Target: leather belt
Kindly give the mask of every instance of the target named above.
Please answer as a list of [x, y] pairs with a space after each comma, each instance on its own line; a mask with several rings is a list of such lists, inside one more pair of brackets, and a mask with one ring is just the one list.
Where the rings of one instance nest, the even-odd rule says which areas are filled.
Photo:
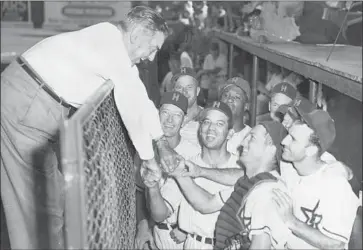
[[71, 108], [76, 109], [76, 108], [66, 102], [63, 98], [59, 96], [42, 80], [37, 75], [28, 65], [21, 57], [18, 57], [16, 60], [19, 64], [31, 78], [36, 81], [45, 92], [52, 97], [55, 101], [59, 103], [66, 108]]
[[205, 237], [204, 243], [202, 239], [204, 238], [203, 237], [199, 235], [193, 234], [191, 234], [192, 237], [198, 241], [206, 244], [215, 245], [216, 241], [216, 239], [215, 238], [211, 238]]
[[170, 225], [170, 224], [163, 223], [160, 223], [156, 224], [159, 229], [164, 230], [169, 230], [169, 228], [175, 229], [177, 226], [177, 224]]

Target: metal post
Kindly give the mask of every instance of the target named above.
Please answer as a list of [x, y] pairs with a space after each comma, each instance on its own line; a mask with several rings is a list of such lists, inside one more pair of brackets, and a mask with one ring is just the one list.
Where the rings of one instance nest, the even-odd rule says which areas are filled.
[[251, 127], [254, 127], [256, 123], [256, 118], [257, 100], [257, 90], [258, 72], [258, 68], [259, 70], [258, 63], [258, 57], [255, 55], [253, 55], [253, 63], [252, 74], [251, 99], [251, 107], [250, 112], [251, 116], [250, 123]]
[[30, 23], [31, 25], [32, 21], [32, 17], [31, 19], [32, 15], [31, 6], [31, 1], [27, 1], [27, 6], [28, 14], [28, 18], [27, 23]]
[[234, 46], [231, 42], [229, 49], [229, 65], [228, 78], [231, 78], [232, 77], [233, 69], [233, 58], [234, 50]]
[[311, 80], [310, 79], [309, 94], [309, 100], [314, 104], [316, 104], [317, 100], [316, 99], [317, 97], [318, 85], [315, 81]]

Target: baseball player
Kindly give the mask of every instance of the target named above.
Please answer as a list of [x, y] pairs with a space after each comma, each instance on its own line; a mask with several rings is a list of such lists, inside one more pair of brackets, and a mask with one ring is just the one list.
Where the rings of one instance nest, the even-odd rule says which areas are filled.
[[287, 242], [287, 248], [292, 249], [347, 249], [348, 243], [358, 206], [358, 198], [353, 192], [346, 178], [340, 175], [332, 175], [326, 172], [328, 164], [320, 159], [321, 154], [327, 151], [332, 144], [336, 135], [334, 122], [326, 111], [320, 110], [315, 110], [306, 112], [298, 106], [294, 107], [301, 119], [295, 121], [289, 129], [289, 133], [282, 142], [283, 148], [283, 159], [292, 163], [296, 169], [300, 177], [296, 185], [289, 187], [290, 191], [290, 195], [280, 190], [274, 190], [274, 199], [278, 210], [285, 223], [292, 232]]
[[[158, 181], [152, 181], [145, 175], [142, 176], [145, 185], [147, 188], [146, 194], [148, 207], [149, 207], [152, 219], [157, 222], [154, 228], [154, 238], [156, 246], [160, 249], [182, 249], [183, 245], [182, 243], [177, 244], [170, 236], [171, 231], [177, 227], [177, 217], [178, 209], [182, 196], [174, 180], [170, 178], [163, 178]], [[161, 125], [166, 138], [170, 146], [179, 154], [184, 158], [188, 159], [192, 156], [196, 155], [201, 149], [180, 136], [180, 129], [188, 107], [188, 100], [185, 96], [178, 92], [166, 92], [161, 99], [161, 104], [159, 112]]]
[[228, 141], [227, 146], [227, 150], [232, 153], [238, 155], [238, 148], [240, 147], [243, 140], [251, 129], [249, 126], [244, 124], [244, 120], [245, 112], [248, 108], [248, 104], [250, 96], [251, 90], [248, 82], [240, 77], [234, 77], [227, 80], [226, 84], [221, 89], [220, 97], [220, 101], [225, 103], [229, 106], [232, 111], [233, 117], [233, 135]]
[[[237, 168], [237, 157], [227, 151], [227, 141], [232, 133], [233, 117], [230, 108], [224, 103], [216, 101], [203, 110], [201, 114], [201, 123], [199, 133], [202, 146], [202, 152], [198, 155], [190, 160], [196, 164], [204, 167], [222, 170], [228, 168]], [[175, 177], [185, 196], [188, 200], [183, 199], [180, 205], [179, 215], [178, 220], [180, 228], [189, 234], [184, 245], [184, 249], [212, 249], [215, 241], [214, 235], [215, 223], [219, 213], [217, 212], [206, 214], [198, 213], [198, 208], [194, 206], [195, 202], [189, 199], [188, 193], [196, 191], [193, 187], [200, 187], [213, 194], [229, 187], [204, 178], [198, 178], [194, 180], [187, 178], [181, 178]], [[177, 176], [175, 172], [172, 175]]]
[[[297, 97], [294, 102], [288, 105], [282, 105], [278, 108], [276, 112], [283, 114], [283, 119], [282, 123], [286, 129], [290, 129], [295, 120], [300, 119], [300, 116], [296, 109], [301, 110], [306, 113], [309, 113], [317, 109], [315, 105], [305, 98], [301, 97]], [[359, 190], [356, 179], [353, 174], [353, 171], [347, 166], [341, 162], [337, 161], [333, 155], [326, 151], [321, 154], [320, 159], [328, 164], [326, 170], [330, 174], [337, 174], [345, 177], [350, 183], [356, 194]], [[282, 161], [280, 165], [281, 176], [289, 186], [291, 186], [299, 181], [299, 176], [296, 170], [290, 162]]]
[[183, 123], [182, 128], [180, 132], [181, 136], [194, 144], [200, 146], [197, 134], [198, 129], [199, 125], [198, 116], [203, 107], [198, 106], [197, 101], [197, 97], [200, 91], [199, 83], [197, 79], [195, 71], [191, 68], [186, 67], [182, 67], [178, 73], [173, 76], [172, 81], [174, 85], [174, 91], [180, 92], [188, 98], [188, 110]]
[[[221, 210], [216, 225], [216, 243], [215, 248], [220, 249], [228, 248], [235, 249], [242, 247], [248, 249], [251, 243], [254, 249], [266, 249], [283, 247], [286, 242], [289, 233], [286, 227], [275, 210], [266, 210], [266, 206], [271, 206], [272, 202], [269, 198], [272, 188], [277, 187], [286, 190], [285, 185], [276, 179], [279, 175], [277, 171], [281, 156], [281, 141], [287, 134], [286, 129], [279, 123], [275, 121], [268, 121], [255, 126], [244, 141], [243, 145], [244, 149], [239, 159], [245, 167], [247, 177], [244, 176], [239, 179], [234, 188], [231, 187], [214, 194], [195, 186], [190, 180], [181, 182], [182, 179], [190, 177], [183, 177], [183, 171], [177, 179], [186, 197], [199, 212], [204, 213], [213, 213]], [[199, 167], [189, 161], [186, 161], [189, 169]], [[193, 177], [203, 176], [205, 172], [201, 167], [198, 176], [194, 175]], [[266, 182], [268, 185], [257, 186], [262, 182]], [[214, 176], [223, 176], [215, 173]], [[216, 171], [213, 169], [208, 172]], [[182, 161], [179, 166], [183, 164]]]
[[281, 121], [280, 117], [276, 116], [276, 112], [279, 106], [286, 104], [290, 104], [297, 96], [298, 93], [296, 87], [291, 84], [287, 82], [282, 82], [277, 84], [272, 88], [271, 93], [271, 99], [269, 103], [269, 109], [270, 113], [258, 116], [256, 119], [257, 123], [264, 121], [272, 120]]

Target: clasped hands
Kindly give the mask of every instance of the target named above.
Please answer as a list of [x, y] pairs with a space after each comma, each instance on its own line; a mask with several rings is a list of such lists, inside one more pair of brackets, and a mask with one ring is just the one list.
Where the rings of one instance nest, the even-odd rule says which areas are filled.
[[181, 156], [177, 154], [174, 154], [174, 159], [170, 158], [165, 159], [160, 157], [160, 164], [154, 159], [146, 161], [143, 161], [140, 171], [144, 183], [147, 187], [151, 188], [156, 186], [164, 175], [176, 178], [185, 177], [190, 177], [194, 178], [200, 176], [201, 168], [197, 165], [191, 162], [186, 160]]

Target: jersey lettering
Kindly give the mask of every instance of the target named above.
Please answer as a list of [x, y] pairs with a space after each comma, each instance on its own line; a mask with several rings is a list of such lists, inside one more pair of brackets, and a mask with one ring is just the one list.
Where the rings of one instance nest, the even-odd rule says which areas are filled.
[[318, 226], [322, 220], [322, 216], [323, 217], [321, 214], [317, 214], [316, 212], [319, 206], [320, 202], [320, 200], [319, 200], [313, 209], [309, 209], [304, 207], [301, 207], [301, 209], [306, 218], [306, 219], [305, 223], [310, 226], [316, 229], [318, 229]]

